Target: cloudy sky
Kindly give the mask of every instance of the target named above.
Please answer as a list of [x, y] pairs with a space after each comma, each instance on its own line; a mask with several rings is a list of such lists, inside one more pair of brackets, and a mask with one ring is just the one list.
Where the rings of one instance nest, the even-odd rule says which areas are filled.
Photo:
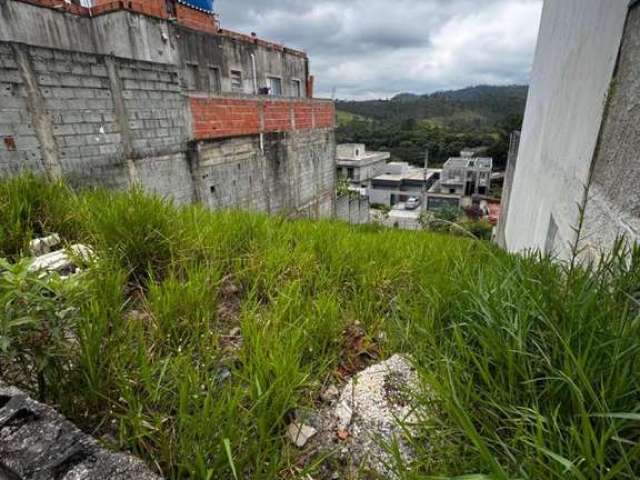
[[428, 93], [439, 90], [460, 88], [471, 85], [527, 83], [535, 46], [543, 0], [216, 0], [216, 10], [220, 14], [223, 27], [248, 33], [254, 31], [261, 37], [308, 51], [315, 76], [317, 96], [330, 96], [334, 90], [337, 98], [386, 98], [401, 92]]

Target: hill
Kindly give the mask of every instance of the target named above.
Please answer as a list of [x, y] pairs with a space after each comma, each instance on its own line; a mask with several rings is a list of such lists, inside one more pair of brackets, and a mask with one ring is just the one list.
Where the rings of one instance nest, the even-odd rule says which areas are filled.
[[489, 125], [495, 124], [514, 116], [522, 116], [524, 112], [528, 90], [527, 86], [515, 85], [511, 86], [477, 86], [458, 90], [437, 92], [432, 94], [422, 95], [416, 95], [409, 93], [402, 93], [388, 100], [354, 101], [338, 101], [336, 106], [338, 111], [346, 112], [379, 121], [401, 121], [409, 119], [419, 120], [430, 119], [438, 119], [447, 123], [445, 119], [470, 119], [472, 124], [478, 125], [482, 123]]
[[444, 91], [422, 96], [409, 93], [402, 93], [388, 100], [358, 101], [339, 101], [336, 106], [338, 120], [337, 139], [339, 143], [357, 142], [366, 144], [370, 149], [389, 151], [393, 159], [423, 165], [425, 150], [429, 150], [433, 165], [441, 164], [450, 157], [458, 155], [460, 150], [469, 147], [487, 147], [497, 169], [503, 169], [506, 164], [509, 145], [509, 135], [514, 130], [520, 129], [525, 108], [528, 86], [509, 86], [477, 86], [454, 91]]

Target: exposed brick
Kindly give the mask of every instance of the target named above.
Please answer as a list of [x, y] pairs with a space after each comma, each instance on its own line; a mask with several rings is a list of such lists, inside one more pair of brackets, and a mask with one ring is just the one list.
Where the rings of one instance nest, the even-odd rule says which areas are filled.
[[210, 33], [216, 33], [219, 27], [215, 15], [205, 13], [185, 6], [177, 3], [176, 16], [178, 23], [189, 28]]

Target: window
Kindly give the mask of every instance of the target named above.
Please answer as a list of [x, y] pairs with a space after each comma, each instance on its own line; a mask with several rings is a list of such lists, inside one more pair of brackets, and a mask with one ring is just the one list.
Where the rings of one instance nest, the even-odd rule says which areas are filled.
[[281, 96], [282, 94], [282, 82], [280, 78], [276, 77], [267, 77], [267, 85], [270, 90], [271, 95], [277, 96]]
[[295, 97], [302, 97], [302, 92], [301, 81], [296, 79], [295, 79], [291, 81], [292, 91], [292, 96]]
[[231, 70], [230, 74], [231, 82], [231, 90], [235, 92], [243, 92], [243, 87], [242, 72], [239, 70]]
[[200, 88], [199, 66], [194, 63], [187, 63], [185, 71], [185, 78], [186, 88], [189, 90], [199, 90]]
[[347, 170], [347, 178], [349, 179], [353, 179], [354, 177], [354, 168], [350, 167]]
[[215, 93], [217, 94], [221, 93], [221, 80], [220, 69], [212, 65], [209, 69], [209, 89], [211, 93]]

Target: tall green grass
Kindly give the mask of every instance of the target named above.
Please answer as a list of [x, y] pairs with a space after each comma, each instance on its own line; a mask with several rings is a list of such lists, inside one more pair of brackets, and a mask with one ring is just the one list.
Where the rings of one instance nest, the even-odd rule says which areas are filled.
[[[383, 358], [399, 351], [411, 354], [424, 384], [416, 399], [426, 408], [412, 440], [417, 457], [413, 465], [396, 465], [401, 479], [446, 478], [469, 473], [511, 479], [602, 478], [633, 478], [640, 469], [639, 319], [640, 252], [621, 247], [600, 264], [573, 269], [544, 258], [510, 256], [483, 242], [435, 234], [352, 227], [340, 223], [299, 221], [239, 212], [209, 212], [198, 206], [178, 207], [137, 190], [125, 194], [94, 191], [75, 193], [60, 184], [50, 184], [28, 176], [0, 182], [2, 229], [0, 255], [16, 260], [33, 234], [60, 232], [66, 241], [86, 240], [96, 249], [98, 260], [81, 278], [82, 293], [69, 300], [79, 313], [73, 345], [67, 352], [69, 371], [52, 398], [70, 418], [115, 448], [131, 450], [169, 478], [252, 478], [261, 479], [321, 477], [315, 461], [300, 464], [301, 453], [288, 443], [285, 433], [292, 411], [316, 407], [319, 393], [326, 384], [342, 381], [344, 363], [352, 354], [346, 333], [355, 326], [363, 331], [369, 354]], [[241, 329], [243, 342], [230, 345], [229, 332]]]

